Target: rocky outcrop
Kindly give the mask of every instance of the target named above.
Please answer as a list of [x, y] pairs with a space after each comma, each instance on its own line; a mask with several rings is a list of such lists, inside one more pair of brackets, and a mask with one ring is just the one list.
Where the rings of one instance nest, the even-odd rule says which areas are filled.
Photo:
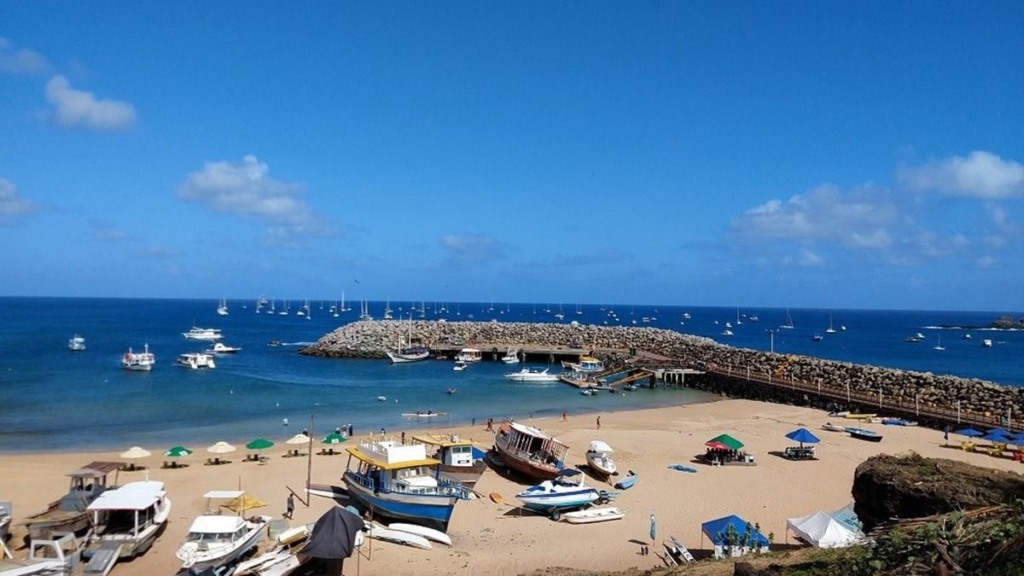
[[1014, 473], [978, 467], [962, 462], [943, 459], [929, 459], [916, 454], [902, 456], [879, 455], [868, 459], [856, 468], [852, 490], [856, 513], [866, 532], [895, 519], [921, 518], [945, 513], [1010, 503], [1012, 499], [1024, 497], [1024, 477]]

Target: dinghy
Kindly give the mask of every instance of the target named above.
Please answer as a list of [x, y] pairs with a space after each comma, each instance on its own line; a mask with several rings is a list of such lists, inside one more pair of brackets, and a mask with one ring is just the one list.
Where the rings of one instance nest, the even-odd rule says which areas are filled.
[[623, 490], [631, 488], [635, 483], [637, 479], [637, 475], [634, 471], [630, 470], [627, 475], [614, 485], [615, 489]]
[[606, 506], [604, 507], [595, 507], [583, 510], [564, 513], [561, 517], [571, 524], [581, 524], [601, 522], [621, 519], [625, 516], [625, 512], [618, 507]]
[[368, 526], [367, 535], [371, 538], [379, 540], [424, 549], [431, 549], [432, 545], [425, 537], [407, 532], [389, 529], [379, 525], [370, 523]]
[[420, 525], [405, 523], [392, 523], [386, 527], [391, 530], [408, 533], [421, 536], [431, 541], [442, 543], [448, 546], [452, 546], [452, 541], [450, 536], [441, 531]]

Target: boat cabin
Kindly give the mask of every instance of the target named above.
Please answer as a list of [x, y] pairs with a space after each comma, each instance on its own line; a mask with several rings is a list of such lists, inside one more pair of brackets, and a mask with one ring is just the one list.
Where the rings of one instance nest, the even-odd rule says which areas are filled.
[[106, 490], [115, 486], [116, 482], [108, 484], [108, 475], [121, 469], [121, 463], [115, 462], [95, 461], [67, 475], [71, 479], [68, 493], [60, 499], [59, 510], [84, 511], [86, 506]]
[[456, 357], [456, 361], [469, 362], [477, 362], [482, 360], [482, 354], [481, 350], [474, 348], [463, 348]]
[[474, 444], [472, 440], [463, 440], [457, 435], [427, 435], [414, 436], [412, 440], [431, 446], [438, 446], [432, 457], [440, 461], [444, 466], [461, 467], [472, 467], [477, 459], [474, 455]]

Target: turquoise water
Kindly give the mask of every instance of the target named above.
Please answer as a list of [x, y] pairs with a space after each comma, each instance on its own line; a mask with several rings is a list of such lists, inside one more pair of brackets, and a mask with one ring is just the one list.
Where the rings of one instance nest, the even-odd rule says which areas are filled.
[[[451, 362], [433, 361], [394, 366], [385, 360], [344, 360], [302, 357], [296, 350], [342, 324], [356, 320], [358, 306], [336, 318], [314, 301], [311, 320], [293, 315], [254, 314], [254, 302], [230, 302], [230, 316], [215, 315], [216, 300], [0, 298], [0, 452], [124, 448], [133, 445], [157, 447], [181, 444], [202, 447], [219, 440], [244, 443], [260, 435], [280, 442], [313, 423], [315, 433], [352, 423], [357, 434], [368, 430], [442, 427], [510, 416], [522, 419], [682, 404], [707, 400], [709, 396], [690, 390], [639, 390], [625, 395], [604, 393], [588, 397], [563, 384], [513, 384], [501, 377], [511, 368], [499, 363], [484, 362], [454, 373]], [[942, 329], [943, 352], [932, 350], [939, 325], [982, 325], [999, 315], [992, 313], [857, 311], [833, 311], [833, 325], [849, 329], [813, 343], [810, 337], [827, 329], [829, 311], [792, 309], [796, 329], [774, 334], [775, 351], [885, 366], [981, 378], [1011, 385], [1024, 385], [1024, 332], [975, 330], [973, 340], [963, 340], [964, 329]], [[767, 328], [776, 328], [785, 317], [785, 309], [742, 310], [740, 315], [757, 313], [761, 321], [736, 324], [736, 309], [685, 307], [617, 307], [581, 306], [566, 306], [564, 322], [653, 326], [709, 336], [731, 345], [767, 350], [771, 344]], [[557, 322], [547, 305], [515, 304], [496, 307], [474, 303], [448, 304], [449, 314], [436, 313], [429, 304], [426, 318], [446, 317], [450, 320]], [[214, 371], [192, 371], [173, 365], [178, 354], [203, 349], [181, 335], [193, 325], [223, 329], [225, 343], [244, 348], [238, 355], [218, 357]], [[158, 361], [152, 373], [125, 372], [117, 362], [129, 346], [139, 351], [147, 342]], [[67, 341], [76, 332], [87, 338], [87, 351], [68, 352]], [[419, 410], [445, 413], [429, 419], [401, 416]], [[925, 343], [907, 344], [903, 338], [918, 331], [926, 335]], [[734, 324], [732, 337], [719, 337], [727, 320]], [[379, 317], [384, 303], [370, 303], [371, 313]], [[995, 340], [993, 348], [980, 347], [982, 337]], [[269, 347], [269, 340], [280, 340], [286, 345]], [[402, 314], [420, 306], [406, 303]], [[392, 302], [397, 318], [401, 304]]]

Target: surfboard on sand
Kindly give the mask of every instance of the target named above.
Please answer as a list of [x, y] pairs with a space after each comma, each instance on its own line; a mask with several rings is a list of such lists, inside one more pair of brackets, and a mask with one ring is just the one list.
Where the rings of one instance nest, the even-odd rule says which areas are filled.
[[414, 524], [402, 523], [393, 523], [386, 527], [390, 530], [399, 531], [421, 536], [431, 541], [442, 543], [448, 546], [452, 546], [452, 541], [449, 535], [438, 530], [427, 527]]

